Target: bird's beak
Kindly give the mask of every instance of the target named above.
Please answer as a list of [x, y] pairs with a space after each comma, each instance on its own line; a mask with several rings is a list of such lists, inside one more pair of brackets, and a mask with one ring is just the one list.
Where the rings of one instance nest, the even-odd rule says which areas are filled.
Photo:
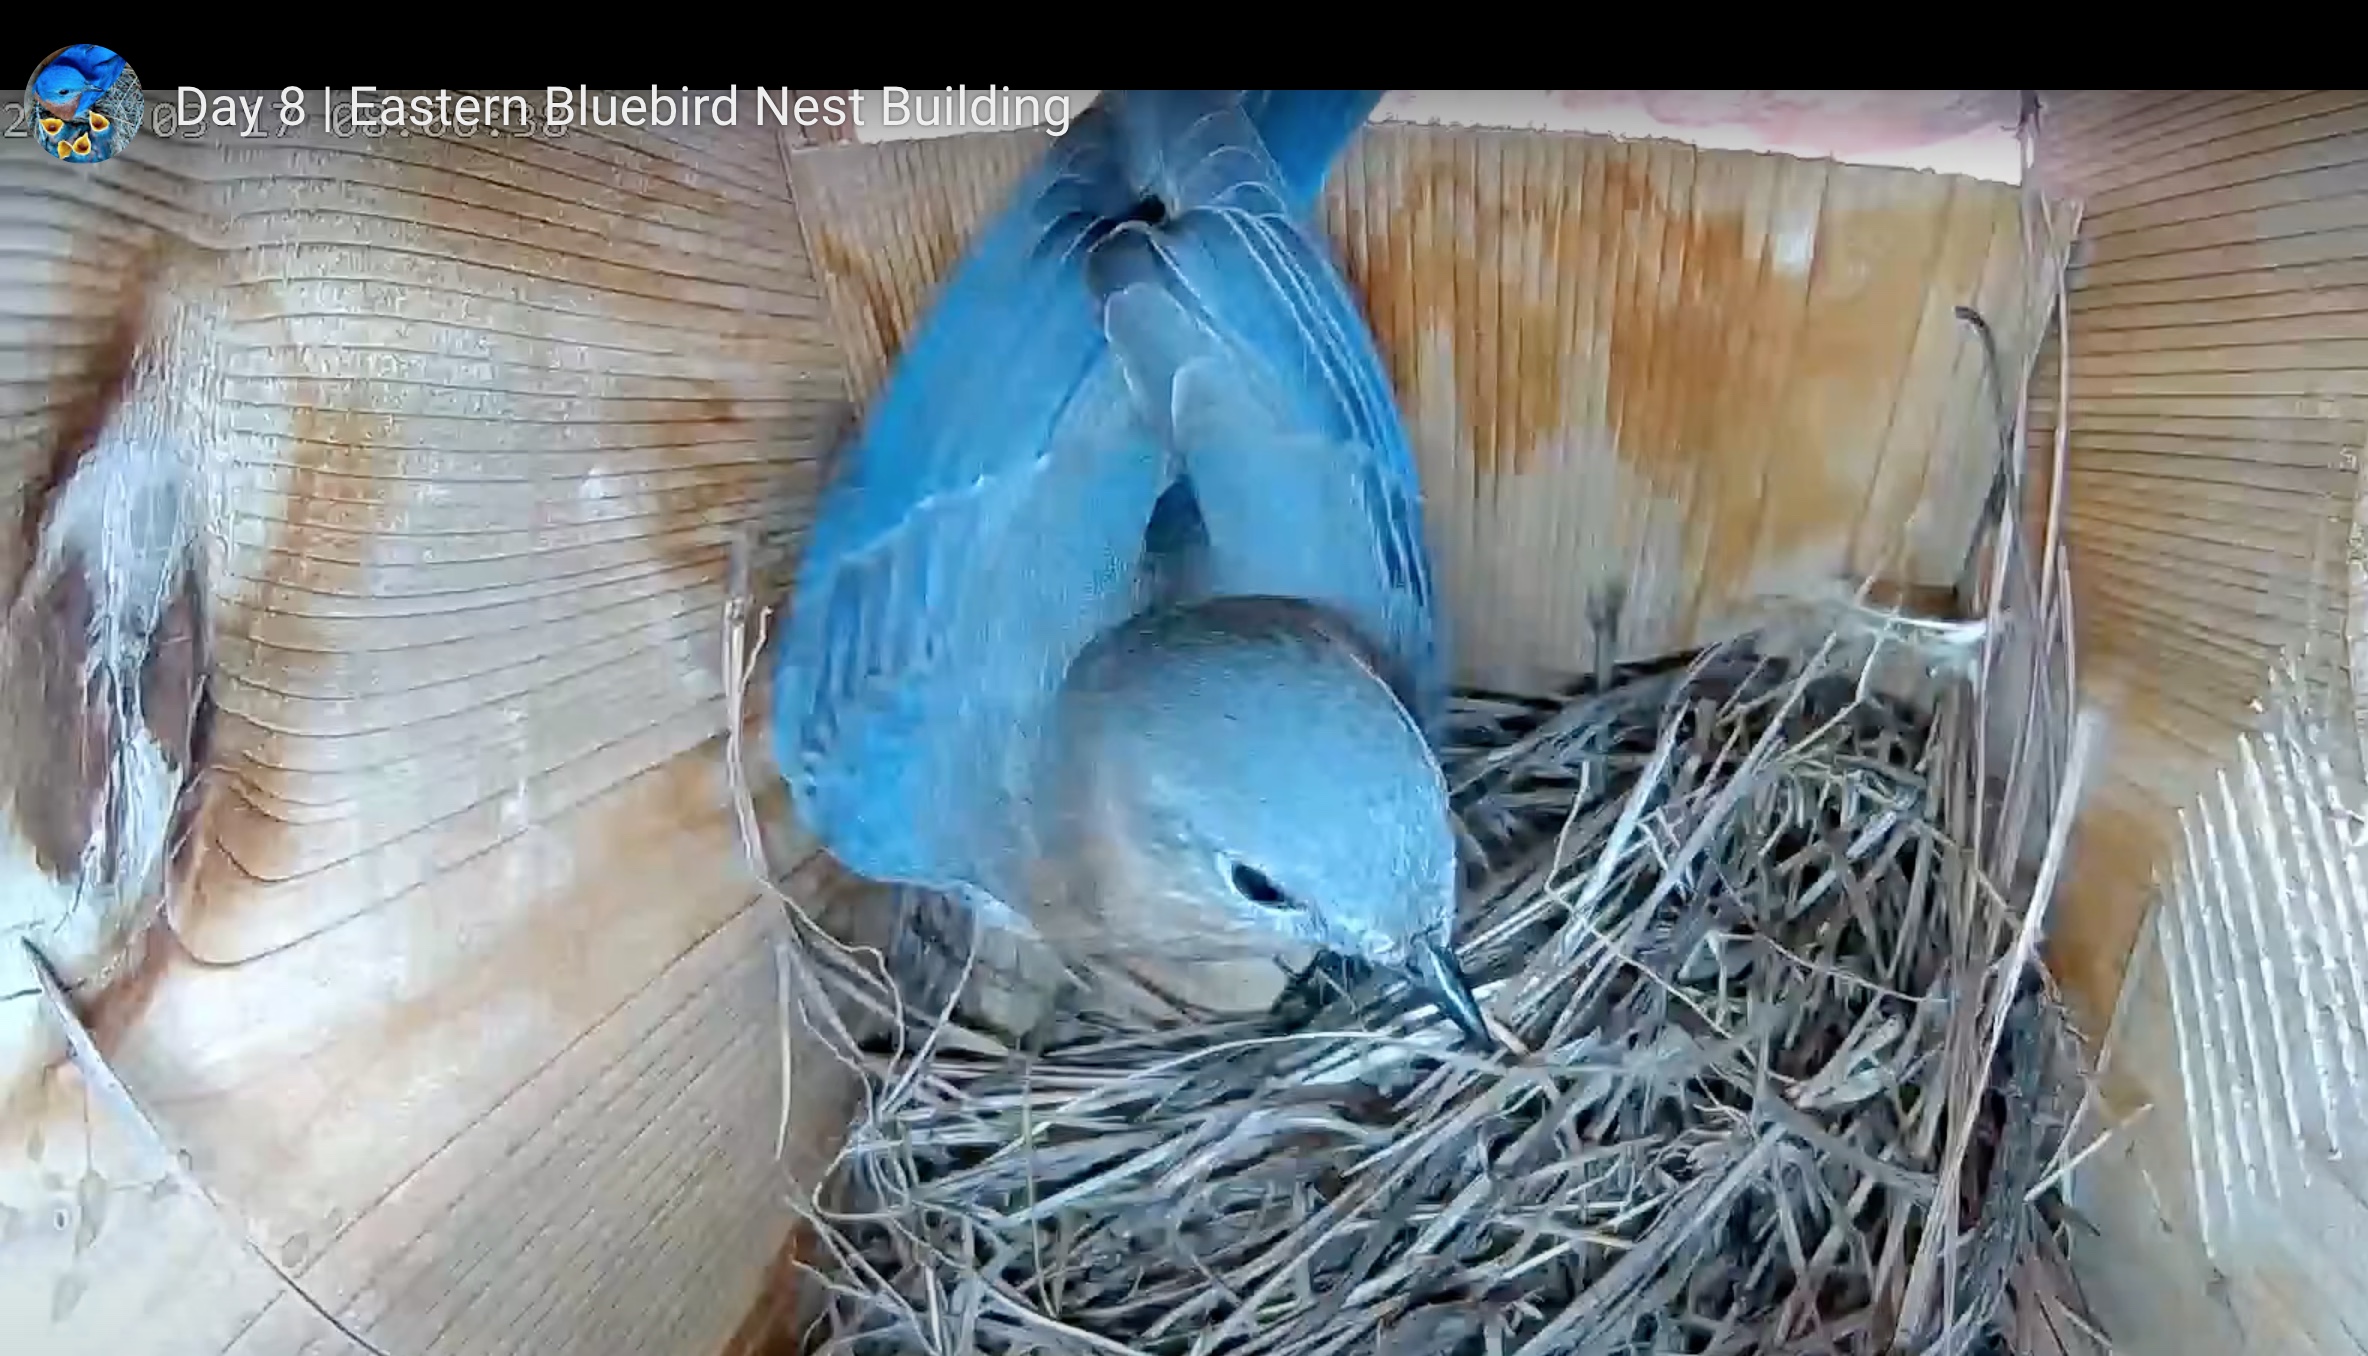
[[1452, 953], [1446, 946], [1434, 939], [1423, 939], [1414, 945], [1410, 967], [1416, 980], [1435, 1000], [1449, 1018], [1474, 1041], [1489, 1049], [1500, 1049], [1500, 1044], [1484, 1019], [1480, 1006]]

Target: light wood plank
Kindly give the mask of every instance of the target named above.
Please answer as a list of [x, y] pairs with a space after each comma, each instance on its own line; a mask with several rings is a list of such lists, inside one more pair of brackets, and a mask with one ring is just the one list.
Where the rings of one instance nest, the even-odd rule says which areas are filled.
[[[0, 402], [0, 483], [15, 504], [39, 495], [102, 355], [93, 338], [134, 301], [116, 261], [175, 244], [177, 303], [204, 311], [206, 339], [173, 372], [193, 414], [180, 426], [209, 486], [218, 724], [205, 850], [151, 963], [86, 1007], [116, 1070], [167, 1126], [234, 1218], [155, 1192], [157, 1156], [89, 1102], [31, 1001], [0, 1004], [0, 1049], [15, 1097], [0, 1128], [0, 1327], [45, 1352], [301, 1352], [345, 1345], [230, 1238], [245, 1233], [342, 1322], [388, 1351], [713, 1352], [758, 1300], [791, 1228], [782, 1193], [840, 1121], [843, 1086], [818, 1060], [800, 1074], [790, 1162], [775, 1161], [782, 1045], [770, 939], [778, 917], [744, 867], [723, 790], [721, 636], [727, 551], [740, 528], [758, 530], [769, 597], [814, 490], [816, 451], [841, 418], [845, 367], [798, 229], [776, 134], [742, 126], [694, 141], [606, 129], [543, 140], [285, 137], [240, 144], [143, 138], [120, 161], [85, 171], [34, 160], [27, 142], [0, 142]], [[0, 584], [22, 569], [21, 543], [1, 533]], [[11, 941], [0, 994], [19, 990]]]

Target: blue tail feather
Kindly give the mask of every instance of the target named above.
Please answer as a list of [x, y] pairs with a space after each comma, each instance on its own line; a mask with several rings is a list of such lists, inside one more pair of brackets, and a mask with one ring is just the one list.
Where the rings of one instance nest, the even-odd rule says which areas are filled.
[[1170, 442], [1190, 480], [1207, 532], [1202, 569], [1211, 590], [1307, 596], [1337, 606], [1397, 656], [1408, 676], [1408, 703], [1427, 721], [1439, 706], [1441, 647], [1412, 448], [1372, 334], [1339, 268], [1305, 216], [1327, 169], [1377, 100], [1332, 92], [1124, 91], [1110, 101], [1116, 159], [1167, 211], [1119, 225], [1096, 243], [1086, 269], [1089, 288], [1102, 299], [1104, 328], [1148, 431]]
[[[1242, 151], [1246, 141], [1224, 125], [1225, 118], [1246, 117], [1277, 172], [1285, 205], [1293, 215], [1305, 215], [1319, 196], [1336, 161], [1379, 104], [1382, 91], [1285, 90], [1227, 91], [1107, 91], [1097, 105], [1114, 122], [1121, 160], [1137, 194], [1168, 199], [1171, 212], [1211, 205], [1211, 199], [1268, 176], [1226, 171], [1221, 156]], [[1215, 155], [1212, 175], [1195, 181], [1195, 159]]]
[[1245, 106], [1284, 177], [1294, 211], [1304, 214], [1312, 207], [1338, 158], [1370, 118], [1386, 91], [1326, 90], [1268, 90], [1250, 92]]

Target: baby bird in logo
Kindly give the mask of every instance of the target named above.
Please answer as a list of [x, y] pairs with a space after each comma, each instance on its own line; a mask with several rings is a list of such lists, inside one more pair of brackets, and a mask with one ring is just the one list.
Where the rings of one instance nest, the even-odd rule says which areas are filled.
[[62, 161], [92, 163], [108, 160], [139, 131], [144, 111], [143, 91], [136, 74], [123, 58], [106, 48], [80, 43], [60, 50], [41, 63], [27, 89], [27, 100], [41, 146]]

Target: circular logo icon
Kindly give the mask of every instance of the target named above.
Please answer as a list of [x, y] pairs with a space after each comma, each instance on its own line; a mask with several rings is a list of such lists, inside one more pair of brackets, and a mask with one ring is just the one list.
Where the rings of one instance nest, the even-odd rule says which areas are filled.
[[143, 88], [131, 66], [112, 50], [82, 43], [53, 52], [35, 71], [26, 89], [26, 109], [43, 152], [68, 163], [95, 163], [109, 160], [131, 141], [142, 125], [144, 110]]

